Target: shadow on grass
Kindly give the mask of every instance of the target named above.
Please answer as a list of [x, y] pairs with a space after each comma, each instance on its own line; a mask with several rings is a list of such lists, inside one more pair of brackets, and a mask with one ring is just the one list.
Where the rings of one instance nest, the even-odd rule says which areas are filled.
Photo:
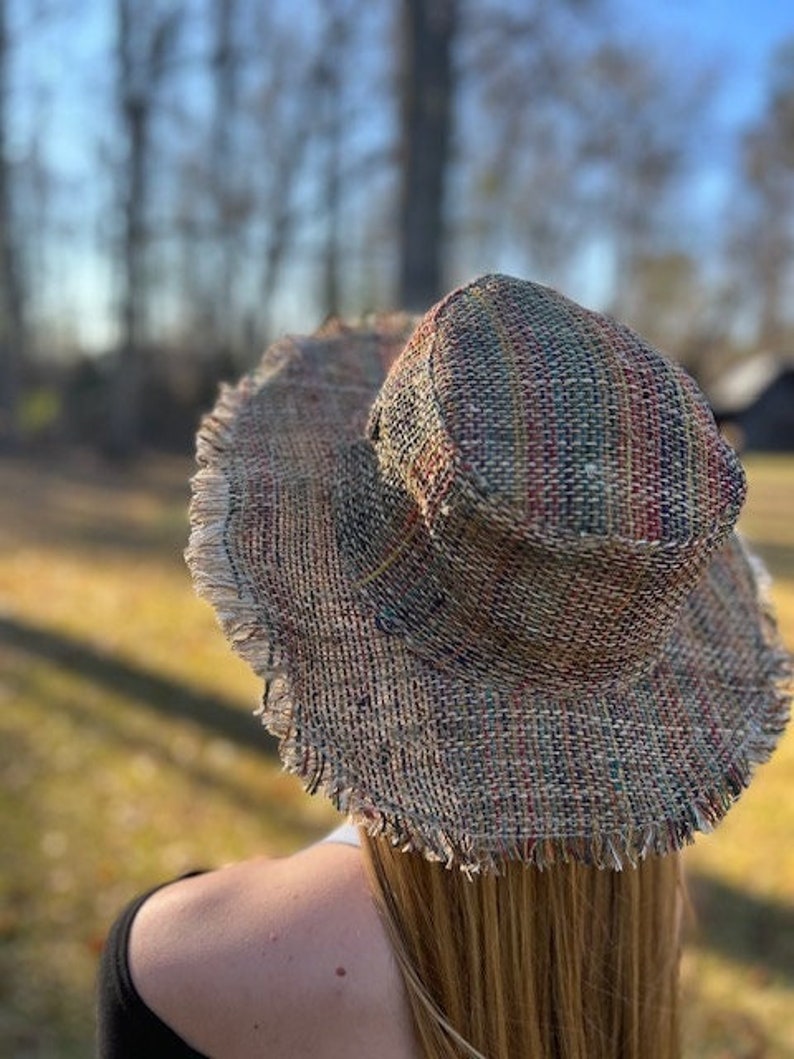
[[691, 940], [696, 946], [711, 949], [732, 960], [754, 965], [782, 978], [788, 983], [794, 983], [794, 906], [781, 901], [757, 896], [707, 875], [693, 874], [688, 879], [690, 895], [695, 911], [695, 926]]
[[46, 461], [27, 458], [0, 458], [0, 491], [7, 502], [0, 520], [0, 534], [11, 540], [56, 547], [83, 553], [100, 549], [110, 554], [140, 554], [178, 564], [187, 536], [188, 480], [195, 468], [187, 458], [157, 457], [125, 470], [89, 460]]
[[270, 741], [263, 740], [260, 726], [233, 702], [216, 695], [208, 695], [179, 682], [101, 652], [77, 639], [18, 620], [0, 616], [0, 643], [53, 663], [64, 670], [104, 685], [125, 695], [139, 700], [151, 708], [171, 717], [189, 720], [241, 747], [275, 758], [276, 752]]
[[[180, 683], [146, 671], [118, 659], [110, 658], [71, 638], [0, 616], [0, 656], [3, 646], [23, 659], [28, 656], [89, 685], [99, 682], [107, 692], [121, 696], [123, 701], [152, 708], [171, 719], [185, 719], [200, 727], [205, 735], [213, 734], [245, 751], [250, 751], [281, 773], [277, 742], [250, 713], [229, 700], [203, 694]], [[317, 826], [303, 817], [299, 804], [266, 795], [261, 788], [240, 782], [233, 768], [215, 768], [200, 759], [182, 759], [159, 737], [156, 725], [142, 731], [140, 725], [130, 724], [129, 712], [124, 709], [100, 710], [78, 692], [74, 694], [60, 694], [50, 705], [82, 727], [94, 732], [102, 741], [122, 743], [127, 752], [141, 751], [166, 767], [175, 769], [207, 791], [214, 791], [244, 811], [256, 814], [265, 812], [270, 823], [294, 836], [296, 844], [305, 844], [317, 838]], [[33, 666], [15, 666], [10, 660], [4, 671], [5, 684], [23, 692]]]
[[[0, 615], [0, 644], [39, 658], [79, 677], [102, 684], [170, 717], [188, 720], [240, 747], [276, 761], [277, 755], [274, 741], [266, 738], [259, 725], [233, 701], [200, 692], [186, 685], [120, 659], [109, 656], [74, 638]], [[696, 916], [693, 944], [713, 950], [733, 960], [756, 966], [794, 983], [794, 905], [756, 896], [706, 875], [693, 874], [688, 881]], [[218, 779], [204, 772], [197, 777], [206, 784], [218, 785]], [[100, 720], [94, 717], [94, 723], [102, 727]]]

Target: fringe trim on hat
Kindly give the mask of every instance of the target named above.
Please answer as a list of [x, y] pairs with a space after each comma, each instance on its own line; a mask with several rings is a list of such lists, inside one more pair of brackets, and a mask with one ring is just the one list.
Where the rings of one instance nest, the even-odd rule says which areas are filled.
[[[601, 836], [560, 836], [504, 842], [496, 847], [488, 837], [482, 847], [474, 840], [458, 840], [437, 823], [426, 826], [403, 819], [398, 810], [377, 808], [342, 776], [336, 775], [330, 762], [320, 752], [289, 735], [282, 741], [281, 753], [286, 768], [300, 776], [308, 793], [323, 792], [335, 806], [374, 837], [383, 836], [405, 852], [419, 852], [429, 860], [442, 863], [449, 868], [457, 867], [468, 876], [502, 872], [506, 861], [515, 860], [542, 869], [571, 860], [618, 872], [635, 866], [647, 857], [671, 854], [694, 842], [698, 831], [713, 831], [750, 781], [756, 767], [769, 758], [788, 717], [788, 697], [778, 699], [768, 727], [747, 746], [745, 759], [726, 770], [721, 787], [708, 788], [685, 810], [681, 821], [670, 820]], [[275, 712], [265, 703], [259, 713], [273, 733], [284, 732], [288, 714]]]
[[749, 555], [756, 572], [758, 600], [769, 663], [769, 701], [763, 725], [749, 737], [741, 753], [723, 775], [722, 784], [705, 789], [677, 818], [602, 836], [564, 835], [498, 843], [488, 836], [453, 837], [438, 821], [405, 819], [398, 807], [376, 804], [358, 788], [342, 762], [333, 762], [313, 745], [309, 733], [296, 725], [290, 685], [288, 660], [274, 636], [277, 627], [234, 566], [226, 546], [226, 531], [233, 499], [224, 466], [225, 457], [234, 457], [235, 418], [261, 380], [256, 376], [246, 376], [235, 388], [224, 386], [214, 411], [204, 419], [197, 438], [197, 457], [200, 469], [192, 479], [191, 536], [185, 554], [198, 594], [211, 603], [234, 650], [266, 681], [262, 704], [256, 712], [270, 732], [280, 739], [280, 753], [285, 768], [299, 776], [308, 794], [322, 793], [372, 836], [385, 835], [394, 845], [463, 871], [468, 876], [501, 871], [507, 860], [519, 860], [540, 869], [575, 859], [602, 869], [617, 870], [632, 867], [647, 856], [670, 854], [693, 842], [696, 832], [711, 832], [751, 780], [755, 768], [769, 758], [789, 717], [792, 674], [792, 660], [781, 643], [768, 593], [769, 579], [756, 556]]
[[608, 871], [632, 868], [648, 856], [660, 856], [679, 851], [694, 841], [698, 832], [712, 832], [750, 782], [756, 767], [769, 759], [789, 718], [792, 672], [791, 658], [778, 638], [776, 623], [767, 595], [759, 592], [764, 632], [770, 651], [772, 693], [763, 726], [744, 745], [741, 756], [725, 771], [722, 784], [707, 789], [676, 818], [604, 836], [565, 835], [510, 842], [494, 847], [493, 838], [485, 836], [481, 846], [475, 838], [456, 839], [438, 822], [408, 821], [396, 807], [375, 806], [340, 768], [312, 746], [305, 733], [301, 739], [295, 731], [287, 678], [281, 673], [268, 684], [259, 714], [267, 728], [281, 736], [281, 755], [286, 769], [299, 775], [308, 793], [323, 792], [340, 811], [350, 817], [374, 837], [383, 836], [405, 852], [420, 852], [429, 860], [441, 862], [448, 868], [458, 868], [470, 877], [487, 873], [501, 873], [507, 860], [518, 860], [542, 870], [574, 859]]
[[[294, 728], [287, 680], [281, 674], [268, 685], [259, 713], [265, 725], [282, 739], [280, 750], [285, 768], [298, 775], [309, 793], [323, 792], [337, 808], [374, 837], [383, 836], [405, 852], [420, 852], [428, 859], [462, 871], [468, 876], [502, 872], [506, 860], [518, 860], [541, 870], [573, 860], [590, 864], [600, 869], [621, 870], [634, 867], [648, 856], [660, 856], [679, 851], [694, 841], [697, 832], [709, 833], [717, 826], [750, 781], [757, 766], [769, 759], [788, 720], [792, 671], [790, 657], [779, 642], [772, 649], [776, 673], [773, 683], [774, 691], [763, 727], [746, 743], [741, 756], [724, 773], [722, 785], [709, 788], [681, 812], [682, 817], [602, 836], [563, 835], [503, 843], [497, 846], [487, 835], [479, 845], [477, 837], [460, 839], [453, 836], [438, 822], [407, 820], [396, 807], [376, 806], [342, 770], [316, 749], [306, 737], [299, 738]], [[772, 612], [766, 607], [763, 614], [767, 633], [777, 633]]]
[[282, 675], [283, 660], [279, 648], [268, 631], [272, 626], [260, 602], [255, 600], [239, 571], [234, 568], [226, 546], [226, 532], [233, 500], [223, 458], [234, 451], [235, 420], [257, 382], [256, 376], [245, 376], [236, 387], [222, 386], [216, 406], [202, 421], [197, 437], [197, 459], [199, 469], [191, 480], [192, 497], [190, 505], [190, 539], [184, 554], [198, 594], [212, 605], [222, 627], [234, 650], [261, 676], [269, 682]]

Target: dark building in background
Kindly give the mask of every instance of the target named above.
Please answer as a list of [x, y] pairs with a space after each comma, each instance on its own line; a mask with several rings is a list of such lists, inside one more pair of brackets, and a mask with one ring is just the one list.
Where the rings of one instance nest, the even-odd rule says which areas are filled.
[[794, 365], [767, 358], [758, 358], [754, 372], [752, 364], [744, 366], [731, 377], [722, 380], [712, 391], [711, 396], [715, 417], [728, 438], [741, 451], [794, 452]]
[[794, 367], [789, 367], [780, 374], [760, 395], [757, 399], [740, 413], [738, 420], [744, 439], [745, 450], [790, 452], [794, 451]]

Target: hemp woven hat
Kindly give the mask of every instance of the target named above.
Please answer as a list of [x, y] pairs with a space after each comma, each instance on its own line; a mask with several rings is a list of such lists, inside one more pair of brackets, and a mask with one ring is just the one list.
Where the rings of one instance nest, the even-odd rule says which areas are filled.
[[285, 339], [267, 350], [259, 370], [223, 392], [199, 433], [188, 559], [198, 590], [211, 601], [233, 646], [266, 681], [261, 717], [279, 740], [283, 764], [373, 833], [470, 872], [497, 868], [507, 858], [539, 865], [570, 858], [618, 869], [651, 853], [670, 853], [718, 822], [774, 746], [787, 720], [789, 665], [745, 547], [733, 530], [746, 491], [743, 471], [691, 377], [624, 326], [531, 282], [492, 274], [453, 292], [429, 311], [412, 332], [405, 316], [354, 328], [336, 324], [312, 336]]

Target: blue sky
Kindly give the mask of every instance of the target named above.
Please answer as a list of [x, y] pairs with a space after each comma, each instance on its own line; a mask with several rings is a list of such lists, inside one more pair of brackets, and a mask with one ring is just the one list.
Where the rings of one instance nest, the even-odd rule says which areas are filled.
[[[72, 17], [56, 19], [50, 27], [44, 22], [35, 44], [21, 50], [18, 69], [36, 83], [40, 91], [19, 119], [21, 129], [45, 129], [46, 152], [61, 181], [96, 220], [83, 236], [89, 243], [83, 255], [76, 255], [74, 243], [65, 244], [63, 262], [52, 265], [60, 279], [59, 302], [69, 306], [76, 334], [91, 344], [109, 342], [112, 332], [107, 329], [112, 284], [106, 265], [94, 251], [102, 238], [101, 228], [111, 223], [108, 213], [109, 195], [108, 168], [98, 164], [98, 150], [112, 99], [112, 65], [111, 56], [115, 0], [63, 0], [61, 11], [73, 11]], [[706, 62], [721, 74], [714, 112], [718, 122], [707, 148], [714, 160], [699, 172], [698, 197], [706, 214], [713, 206], [715, 217], [728, 192], [733, 131], [753, 118], [763, 107], [768, 60], [775, 43], [794, 35], [794, 0], [655, 0], [612, 0], [614, 33], [660, 55], [685, 76], [690, 67]], [[19, 21], [27, 18], [28, 0], [19, 0]]]
[[[691, 61], [706, 60], [726, 72], [718, 97], [718, 113], [725, 123], [741, 123], [756, 114], [763, 104], [764, 80], [768, 57], [775, 42], [794, 34], [794, 2], [788, 0], [680, 0], [613, 0], [615, 33], [638, 42], [645, 39], [649, 50], [660, 52], [683, 71]], [[94, 91], [91, 107], [96, 117], [97, 105], [111, 88], [111, 72], [102, 57], [107, 55], [113, 28], [113, 0], [96, 0], [74, 7], [76, 14], [65, 34], [63, 20], [53, 26], [51, 34], [45, 32], [39, 46], [29, 52], [26, 60], [51, 93], [52, 131], [58, 141], [60, 159], [68, 171], [80, 171], [85, 165], [84, 133], [91, 130], [93, 115], [85, 113], [85, 84], [77, 85], [73, 76], [75, 70], [89, 70]]]
[[789, 0], [658, 0], [654, 4], [638, 0], [618, 0], [627, 28], [636, 40], [646, 32], [650, 47], [659, 47], [659, 37], [666, 42], [665, 51], [669, 52], [671, 63], [679, 67], [692, 57], [714, 62], [725, 70], [727, 75], [720, 94], [720, 112], [724, 120], [743, 122], [759, 111], [763, 103], [764, 81], [768, 57], [775, 43], [794, 33], [794, 4]]

